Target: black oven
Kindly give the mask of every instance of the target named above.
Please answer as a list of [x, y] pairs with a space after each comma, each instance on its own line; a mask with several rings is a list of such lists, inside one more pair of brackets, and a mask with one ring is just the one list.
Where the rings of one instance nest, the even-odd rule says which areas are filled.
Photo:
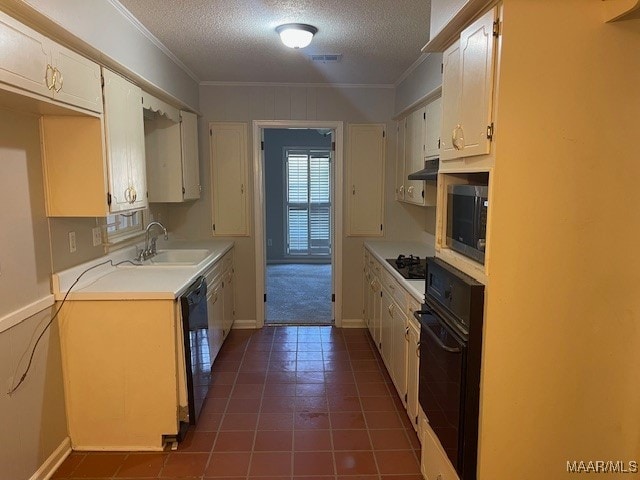
[[419, 389], [419, 402], [428, 419], [430, 425], [462, 480], [476, 479], [480, 368], [482, 337], [482, 322], [484, 295], [484, 286], [437, 258], [428, 258], [425, 303], [420, 311], [414, 314], [421, 324], [420, 343]]

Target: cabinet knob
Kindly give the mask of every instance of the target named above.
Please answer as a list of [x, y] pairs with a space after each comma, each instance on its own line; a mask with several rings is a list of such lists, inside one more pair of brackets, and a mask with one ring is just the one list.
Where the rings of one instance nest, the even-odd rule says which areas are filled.
[[413, 198], [414, 187], [412, 186], [410, 186], [407, 190], [408, 195], [412, 198]]

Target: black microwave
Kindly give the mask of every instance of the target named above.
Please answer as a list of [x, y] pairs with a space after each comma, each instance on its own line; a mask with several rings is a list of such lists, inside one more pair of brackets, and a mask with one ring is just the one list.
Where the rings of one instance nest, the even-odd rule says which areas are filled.
[[446, 243], [448, 247], [483, 264], [485, 260], [486, 234], [488, 203], [488, 185], [475, 185], [461, 184], [461, 185], [448, 185], [447, 218], [447, 234]]

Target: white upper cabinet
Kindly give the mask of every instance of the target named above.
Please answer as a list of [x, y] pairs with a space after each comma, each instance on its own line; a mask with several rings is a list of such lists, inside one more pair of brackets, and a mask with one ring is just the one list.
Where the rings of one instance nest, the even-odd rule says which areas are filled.
[[398, 145], [396, 159], [396, 199], [404, 202], [422, 206], [434, 206], [436, 202], [436, 187], [434, 181], [409, 180], [408, 175], [423, 169], [425, 159], [438, 158], [439, 152], [440, 118], [441, 112], [441, 102], [439, 97], [427, 104], [415, 110], [402, 119], [398, 121]]
[[185, 111], [180, 111], [181, 123], [181, 154], [182, 162], [183, 200], [195, 200], [200, 198], [201, 189], [199, 169], [198, 128], [197, 114]]
[[347, 172], [346, 185], [347, 191], [346, 234], [352, 236], [381, 236], [383, 232], [384, 169], [385, 145], [385, 134], [384, 125], [378, 124], [349, 124], [348, 129], [348, 137]]
[[215, 122], [209, 124], [210, 130], [211, 176], [213, 225], [213, 235], [218, 236], [245, 236], [249, 234], [248, 223], [247, 174], [247, 125], [243, 123], [223, 123]]
[[143, 122], [142, 96], [141, 89], [123, 78], [103, 68], [104, 86], [104, 106], [106, 149], [109, 168], [109, 180], [112, 212], [144, 208], [148, 206], [146, 180], [144, 127]]
[[425, 148], [424, 155], [425, 159], [429, 159], [438, 158], [440, 153], [440, 139], [442, 107], [441, 97], [439, 97], [426, 105], [425, 138]]
[[99, 113], [103, 111], [101, 82], [99, 65], [54, 42], [0, 11], [0, 82], [36, 95]]
[[396, 175], [395, 198], [400, 201], [404, 200], [405, 190], [405, 161], [404, 163], [405, 155], [405, 133], [406, 119], [403, 118], [397, 121], [396, 167]]
[[496, 9], [492, 9], [461, 32], [459, 40], [444, 52], [443, 61], [443, 78], [441, 152], [440, 160], [445, 160], [489, 153], [493, 133], [492, 116], [492, 103], [494, 68], [494, 23], [497, 17]]
[[[425, 135], [425, 106], [414, 111], [406, 118], [405, 139], [405, 175], [424, 169]], [[405, 177], [405, 191], [404, 200], [409, 203], [420, 205], [424, 205], [424, 181], [420, 180], [409, 180]]]
[[[197, 116], [189, 112], [178, 110], [156, 99], [150, 109], [147, 103], [149, 95], [144, 93], [145, 118], [144, 122], [146, 167], [149, 197], [149, 202], [172, 203], [198, 199], [200, 195], [198, 145], [197, 122]], [[156, 104], [162, 104], [162, 109], [156, 109]]]

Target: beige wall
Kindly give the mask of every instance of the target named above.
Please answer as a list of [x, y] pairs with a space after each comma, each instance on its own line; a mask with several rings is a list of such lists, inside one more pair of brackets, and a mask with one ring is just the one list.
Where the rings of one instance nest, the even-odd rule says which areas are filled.
[[[31, 347], [51, 316], [50, 308], [0, 333], [0, 480], [28, 479], [61, 443], [67, 435], [57, 323], [43, 336], [35, 354], [31, 370], [22, 386], [11, 396], [6, 394], [13, 379], [14, 385], [26, 368]], [[51, 268], [48, 227], [44, 209], [44, 195], [39, 141], [38, 120], [33, 116], [0, 109], [0, 246], [0, 318], [7, 314], [50, 294], [49, 281]]]
[[[429, 236], [424, 232], [428, 225], [433, 226], [434, 210], [401, 204], [393, 200], [395, 149], [395, 126], [391, 119], [394, 106], [394, 90], [381, 88], [331, 88], [236, 86], [200, 86], [200, 109], [203, 114], [199, 124], [200, 132], [201, 177], [203, 184], [202, 198], [193, 204], [170, 206], [166, 207], [169, 230], [175, 235], [194, 238], [209, 238], [211, 234], [211, 223], [209, 149], [208, 122], [213, 121], [233, 121], [248, 122], [250, 130], [252, 120], [290, 119], [343, 121], [347, 123], [387, 123], [385, 227], [386, 239], [426, 240]], [[343, 319], [362, 319], [362, 238], [345, 238], [343, 245]], [[238, 295], [236, 318], [244, 320], [256, 319], [255, 302], [255, 250], [253, 237], [236, 237], [235, 264], [236, 268]], [[253, 178], [252, 159], [250, 158], [250, 178]], [[248, 152], [253, 152], [250, 139]], [[250, 223], [253, 231], [253, 216]]]
[[442, 65], [442, 53], [430, 53], [424, 57], [421, 63], [404, 79], [398, 84], [395, 90], [395, 103], [394, 112], [398, 114], [437, 88], [441, 86], [442, 82], [441, 63]]
[[[481, 412], [480, 480], [515, 478], [522, 480], [572, 478], [576, 475], [566, 473], [566, 460], [640, 460], [640, 389], [637, 382], [640, 369], [640, 259], [638, 244], [640, 229], [640, 147], [636, 140], [640, 127], [640, 56], [634, 53], [640, 48], [640, 19], [605, 25], [600, 1], [569, 0], [545, 2], [506, 0], [496, 131], [496, 161], [490, 245], [491, 265], [485, 333]], [[595, 478], [622, 478], [611, 474], [589, 475]]]

